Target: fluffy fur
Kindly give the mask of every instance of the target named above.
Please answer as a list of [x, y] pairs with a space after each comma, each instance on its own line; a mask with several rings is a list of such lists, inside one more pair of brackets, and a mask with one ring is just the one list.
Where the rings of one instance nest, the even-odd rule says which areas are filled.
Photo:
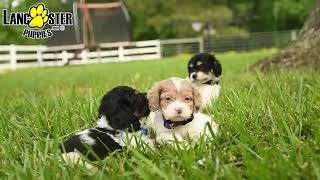
[[188, 71], [189, 75], [188, 78], [198, 89], [200, 93], [202, 101], [202, 108], [206, 107], [208, 105], [213, 101], [217, 99], [220, 93], [220, 77], [222, 73], [222, 68], [220, 63], [215, 57], [215, 56], [208, 53], [200, 53], [195, 55], [189, 60], [188, 65]]
[[149, 115], [148, 101], [146, 97], [146, 93], [140, 93], [129, 87], [124, 86], [120, 86], [113, 89], [104, 96], [101, 102], [99, 109], [98, 119], [96, 127], [94, 128], [87, 129], [70, 136], [67, 140], [66, 139], [61, 147], [64, 153], [63, 156], [66, 161], [73, 163], [78, 162], [80, 157], [79, 152], [91, 161], [103, 159], [108, 156], [109, 153], [122, 148], [124, 146], [129, 145], [136, 146], [136, 138], [132, 138], [137, 135], [141, 137], [140, 140], [149, 145], [152, 145], [152, 141], [148, 139], [148, 137], [140, 133], [139, 132], [141, 125], [139, 119]]
[[196, 143], [200, 136], [209, 132], [205, 125], [209, 124], [212, 128], [215, 134], [218, 132], [218, 127], [216, 123], [214, 123], [210, 117], [206, 115], [201, 113], [197, 113], [201, 105], [201, 98], [199, 93], [194, 85], [187, 80], [179, 78], [174, 77], [159, 82], [155, 84], [149, 92], [148, 95], [150, 110], [156, 112], [152, 115], [155, 122], [153, 124], [156, 135], [156, 143], [163, 144], [169, 142], [175, 139], [182, 141], [188, 137]]

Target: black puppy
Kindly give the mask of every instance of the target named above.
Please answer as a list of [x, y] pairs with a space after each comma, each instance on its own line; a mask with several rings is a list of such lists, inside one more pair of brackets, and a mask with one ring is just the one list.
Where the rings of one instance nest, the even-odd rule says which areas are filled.
[[102, 98], [99, 110], [97, 125], [95, 128], [87, 129], [74, 134], [65, 141], [61, 147], [64, 153], [63, 156], [65, 160], [70, 161], [74, 163], [80, 160], [80, 155], [76, 152], [80, 152], [90, 160], [96, 160], [103, 159], [111, 152], [120, 149], [128, 144], [127, 138], [135, 132], [140, 130], [140, 119], [149, 115], [148, 101], [146, 97], [146, 93], [140, 93], [130, 87], [124, 86], [120, 86], [113, 89]]
[[192, 83], [193, 83], [197, 86], [202, 97], [202, 108], [206, 106], [208, 104], [213, 100], [217, 99], [220, 93], [220, 77], [222, 73], [222, 68], [220, 63], [215, 57], [215, 56], [208, 53], [200, 53], [195, 55], [189, 60], [188, 65], [188, 69], [189, 77], [188, 77]]

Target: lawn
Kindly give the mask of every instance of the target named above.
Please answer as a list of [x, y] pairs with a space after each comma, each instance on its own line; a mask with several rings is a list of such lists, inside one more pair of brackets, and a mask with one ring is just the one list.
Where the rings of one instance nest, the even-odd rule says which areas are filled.
[[264, 50], [255, 52], [243, 53], [229, 53], [216, 55], [223, 65], [222, 90], [220, 98], [208, 112], [212, 114], [216, 122], [220, 124], [220, 133], [215, 139], [201, 143], [193, 149], [185, 150], [178, 150], [168, 147], [164, 147], [156, 151], [145, 153], [133, 150], [115, 153], [105, 160], [97, 163], [99, 170], [93, 173], [80, 166], [72, 167], [59, 160], [60, 154], [58, 147], [59, 142], [69, 134], [78, 130], [94, 126], [99, 100], [105, 92], [118, 85], [126, 85], [134, 87], [142, 91], [147, 91], [156, 81], [172, 76], [187, 77], [186, 63], [190, 56], [186, 55], [154, 61], [144, 61], [55, 68], [33, 69], [26, 69], [0, 74], [0, 178], [19, 179], [151, 179], [285, 179], [320, 179], [320, 72], [309, 69], [302, 69], [290, 71], [281, 71], [264, 74], [247, 70], [249, 65], [266, 56], [271, 55], [274, 51]]

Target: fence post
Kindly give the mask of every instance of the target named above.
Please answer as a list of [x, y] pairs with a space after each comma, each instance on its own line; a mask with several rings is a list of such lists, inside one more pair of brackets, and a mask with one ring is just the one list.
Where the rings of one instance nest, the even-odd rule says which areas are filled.
[[82, 63], [82, 64], [86, 64], [87, 60], [87, 49], [83, 49], [81, 53], [81, 55], [82, 61], [81, 59]]
[[16, 45], [12, 44], [10, 46], [10, 60], [11, 68], [12, 70], [16, 70], [17, 62]]
[[62, 53], [62, 65], [61, 63], [62, 66], [68, 63], [68, 54], [66, 50], [63, 50]]
[[297, 34], [296, 30], [292, 30], [291, 33], [291, 40], [293, 41], [297, 39]]
[[199, 51], [200, 53], [204, 52], [204, 41], [203, 37], [199, 37], [198, 39], [199, 43]]
[[119, 46], [118, 49], [118, 53], [119, 59], [120, 61], [124, 60], [124, 51], [122, 50], [124, 50], [123, 46]]
[[37, 58], [38, 64], [40, 67], [44, 64], [42, 64], [43, 60], [42, 55], [42, 48], [41, 50], [42, 46], [38, 46], [37, 51]]
[[159, 59], [161, 59], [162, 55], [161, 50], [161, 44], [160, 40], [157, 40], [156, 43], [157, 52], [155, 53], [157, 54]]
[[101, 48], [98, 48], [96, 52], [97, 52], [97, 58], [100, 63], [101, 63], [101, 57], [102, 59], [101, 54]]

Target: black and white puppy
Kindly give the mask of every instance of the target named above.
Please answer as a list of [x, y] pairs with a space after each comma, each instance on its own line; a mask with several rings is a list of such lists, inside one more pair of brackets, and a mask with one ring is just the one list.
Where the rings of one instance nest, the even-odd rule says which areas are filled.
[[217, 99], [220, 93], [220, 77], [222, 73], [222, 68], [220, 63], [215, 57], [215, 56], [208, 53], [200, 53], [195, 55], [189, 60], [188, 65], [189, 80], [193, 83], [195, 84], [198, 89], [201, 96], [202, 104], [202, 108], [206, 107], [209, 104], [213, 101]]
[[64, 153], [63, 157], [67, 162], [76, 163], [81, 159], [79, 152], [90, 160], [98, 160], [106, 158], [110, 152], [120, 149], [124, 146], [130, 145], [135, 146], [137, 142], [134, 136], [139, 135], [144, 142], [152, 146], [152, 141], [138, 132], [140, 129], [140, 119], [147, 116], [150, 111], [148, 105], [148, 100], [145, 93], [141, 93], [127, 86], [120, 86], [113, 89], [103, 96], [100, 104], [97, 124], [95, 128], [87, 129], [70, 136], [67, 140], [65, 140], [61, 147]]

